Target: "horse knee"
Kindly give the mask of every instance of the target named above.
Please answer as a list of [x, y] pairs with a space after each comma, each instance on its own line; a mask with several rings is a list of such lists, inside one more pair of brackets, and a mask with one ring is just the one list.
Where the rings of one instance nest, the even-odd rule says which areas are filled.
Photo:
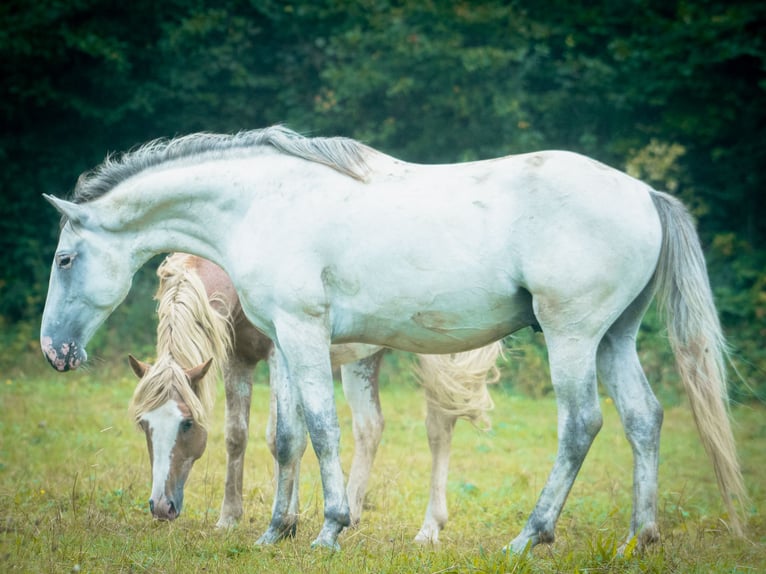
[[[313, 449], [320, 460], [325, 456], [334, 457], [338, 455], [340, 443], [340, 429], [336, 421], [320, 416], [315, 417], [307, 417], [306, 425]], [[306, 445], [306, 436], [305, 433], [302, 437], [304, 450]]]
[[277, 433], [276, 437], [269, 440], [269, 447], [277, 463], [281, 465], [288, 465], [296, 460], [301, 458], [307, 446], [307, 439], [305, 433], [288, 432]]
[[300, 458], [303, 454], [307, 445], [307, 441], [306, 428], [301, 425], [279, 425], [279, 429], [276, 419], [276, 415], [270, 415], [266, 428], [265, 435], [267, 446], [272, 456], [278, 463], [283, 464], [292, 462], [296, 457]]
[[366, 445], [369, 450], [375, 451], [380, 443], [385, 424], [382, 416], [371, 418], [367, 418], [363, 420], [354, 420], [354, 434], [357, 444], [362, 445]]
[[272, 432], [271, 428], [268, 428], [266, 434], [266, 441], [269, 451], [275, 460], [277, 456], [276, 445], [276, 432]]
[[243, 429], [238, 427], [229, 427], [226, 433], [225, 442], [227, 453], [231, 458], [239, 457], [243, 455], [247, 446], [248, 438], [247, 429]]

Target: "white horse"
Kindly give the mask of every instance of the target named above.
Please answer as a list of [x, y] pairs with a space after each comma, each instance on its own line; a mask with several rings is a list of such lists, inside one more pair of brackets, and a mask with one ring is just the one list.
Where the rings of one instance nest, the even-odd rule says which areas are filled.
[[[601, 163], [573, 153], [549, 151], [454, 165], [420, 165], [403, 162], [346, 138], [305, 138], [280, 126], [231, 136], [200, 134], [150, 144], [104, 164], [79, 180], [71, 202], [45, 196], [64, 216], [41, 327], [41, 347], [49, 362], [60, 371], [78, 367], [86, 358], [85, 347], [95, 330], [127, 295], [135, 271], [156, 253], [179, 250], [216, 262], [231, 277], [248, 320], [275, 343], [275, 365], [286, 373], [277, 389], [277, 456], [280, 467], [277, 493], [285, 492], [292, 480], [286, 471], [299, 455], [306, 428], [319, 461], [324, 497], [324, 524], [314, 544], [336, 548], [338, 533], [351, 522], [338, 453], [339, 431], [333, 397], [330, 344], [359, 342], [424, 353], [452, 353], [477, 348], [529, 325], [539, 325], [545, 336], [558, 408], [558, 450], [550, 475], [523, 530], [508, 545], [513, 552], [553, 539], [555, 524], [582, 463], [602, 423], [597, 390], [597, 374], [615, 402], [634, 453], [634, 492], [629, 534], [641, 545], [657, 539], [657, 472], [662, 411], [642, 371], [634, 343], [642, 316], [655, 293], [667, 313], [670, 339], [704, 447], [712, 461], [733, 531], [742, 532], [737, 509], [745, 494], [726, 405], [725, 350], [701, 249], [690, 215], [677, 200]], [[290, 521], [288, 506], [279, 494], [264, 542], [277, 541]]]
[[[195, 461], [204, 453], [215, 391], [214, 377], [207, 375], [211, 360], [223, 374], [226, 394], [225, 421], [227, 464], [223, 502], [217, 527], [233, 527], [243, 515], [242, 489], [245, 451], [247, 447], [253, 371], [259, 361], [273, 362], [273, 343], [247, 321], [230, 280], [220, 267], [199, 257], [178, 253], [169, 256], [159, 267], [157, 347], [155, 364], [149, 365], [130, 356], [130, 364], [140, 380], [132, 397], [130, 412], [145, 434], [152, 468], [152, 492], [149, 505], [154, 518], [173, 521], [182, 511], [185, 482]], [[465, 418], [480, 427], [489, 424], [485, 414], [494, 406], [486, 385], [498, 380], [497, 360], [503, 346], [497, 342], [477, 350], [451, 355], [420, 355], [416, 372], [428, 398], [426, 426], [432, 461], [430, 497], [423, 524], [414, 541], [435, 544], [448, 516], [446, 489], [452, 435], [457, 418]], [[384, 426], [378, 391], [378, 373], [384, 349], [374, 345], [347, 344], [331, 346], [332, 363], [340, 366], [343, 389], [353, 415], [354, 454], [346, 488], [352, 525], [360, 521], [367, 485]], [[298, 484], [294, 484], [284, 495], [289, 496], [290, 532], [294, 532], [299, 514]], [[266, 440], [276, 461], [276, 416], [269, 416]], [[296, 459], [290, 473], [298, 481], [300, 459]], [[272, 392], [271, 413], [275, 413], [276, 396]], [[275, 379], [283, 373], [273, 369], [270, 376]]]

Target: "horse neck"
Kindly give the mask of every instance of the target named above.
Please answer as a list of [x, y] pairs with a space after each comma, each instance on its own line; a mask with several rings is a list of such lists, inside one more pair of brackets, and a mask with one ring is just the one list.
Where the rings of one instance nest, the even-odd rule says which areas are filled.
[[226, 172], [214, 167], [206, 171], [203, 165], [152, 169], [128, 179], [92, 204], [98, 211], [103, 228], [109, 232], [119, 234], [133, 245], [134, 257], [142, 263], [157, 253], [176, 251], [194, 254], [219, 263], [222, 259], [221, 246], [226, 244], [227, 236], [248, 208], [257, 198], [243, 196], [224, 181]]
[[212, 358], [219, 368], [232, 349], [231, 332], [228, 310], [224, 307], [222, 311], [216, 310], [210, 303], [204, 285], [196, 273], [184, 265], [184, 260], [177, 258], [170, 258], [157, 270], [162, 280], [156, 296], [158, 302], [157, 355], [169, 354], [184, 368], [192, 368]]
[[359, 185], [359, 181], [319, 163], [267, 150], [248, 157], [214, 158], [196, 163], [179, 163], [148, 169], [119, 184], [97, 201], [106, 229], [132, 234], [136, 259], [145, 261], [154, 254], [172, 251], [190, 253], [214, 262], [231, 273], [230, 264], [236, 267], [239, 258], [226, 251], [237, 241], [231, 236], [244, 225], [253, 225], [282, 216], [307, 194], [314, 194], [321, 186], [335, 191]]

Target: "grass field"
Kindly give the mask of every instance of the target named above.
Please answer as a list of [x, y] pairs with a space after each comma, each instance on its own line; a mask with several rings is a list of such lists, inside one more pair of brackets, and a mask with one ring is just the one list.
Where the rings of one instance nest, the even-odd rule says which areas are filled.
[[[766, 408], [741, 405], [733, 411], [746, 480], [753, 500], [747, 541], [729, 536], [714, 478], [700, 445], [688, 410], [683, 405], [666, 410], [661, 456], [659, 507], [663, 541], [641, 555], [615, 556], [629, 523], [632, 473], [630, 451], [613, 407], [603, 399], [604, 426], [586, 461], [560, 519], [554, 545], [537, 547], [530, 555], [508, 558], [498, 551], [520, 530], [550, 469], [556, 446], [554, 400], [519, 398], [495, 389], [494, 429], [485, 434], [460, 421], [456, 430], [448, 493], [450, 519], [438, 548], [413, 545], [427, 501], [430, 460], [423, 422], [423, 395], [409, 384], [386, 383], [380, 394], [387, 425], [372, 476], [363, 525], [340, 536], [342, 551], [335, 553], [308, 548], [321, 525], [322, 499], [316, 460], [310, 449], [304, 460], [301, 488], [302, 518], [297, 537], [270, 548], [258, 548], [252, 543], [268, 524], [273, 491], [271, 461], [263, 439], [269, 394], [265, 384], [256, 384], [245, 476], [245, 517], [236, 530], [215, 531], [224, 478], [223, 403], [221, 390], [206, 455], [198, 461], [187, 484], [183, 513], [175, 523], [153, 522], [147, 508], [151, 474], [143, 438], [128, 419], [126, 409], [134, 384], [127, 369], [100, 365], [87, 372], [13, 377], [0, 381], [0, 572], [349, 572], [766, 572], [766, 522], [761, 512], [766, 496]], [[348, 468], [352, 451], [350, 413], [339, 395], [344, 468]]]

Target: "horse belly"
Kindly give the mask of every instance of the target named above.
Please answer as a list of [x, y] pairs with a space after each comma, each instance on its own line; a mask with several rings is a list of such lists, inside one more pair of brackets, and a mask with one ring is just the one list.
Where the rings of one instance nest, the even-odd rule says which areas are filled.
[[453, 296], [445, 295], [436, 296], [430, 304], [420, 305], [402, 298], [394, 298], [381, 304], [373, 311], [361, 312], [335, 305], [332, 313], [333, 331], [332, 343], [359, 342], [384, 346], [406, 351], [421, 353], [445, 353], [460, 352], [481, 347], [522, 328], [536, 324], [529, 292], [523, 289], [518, 289], [509, 296], [473, 296], [465, 293]]

